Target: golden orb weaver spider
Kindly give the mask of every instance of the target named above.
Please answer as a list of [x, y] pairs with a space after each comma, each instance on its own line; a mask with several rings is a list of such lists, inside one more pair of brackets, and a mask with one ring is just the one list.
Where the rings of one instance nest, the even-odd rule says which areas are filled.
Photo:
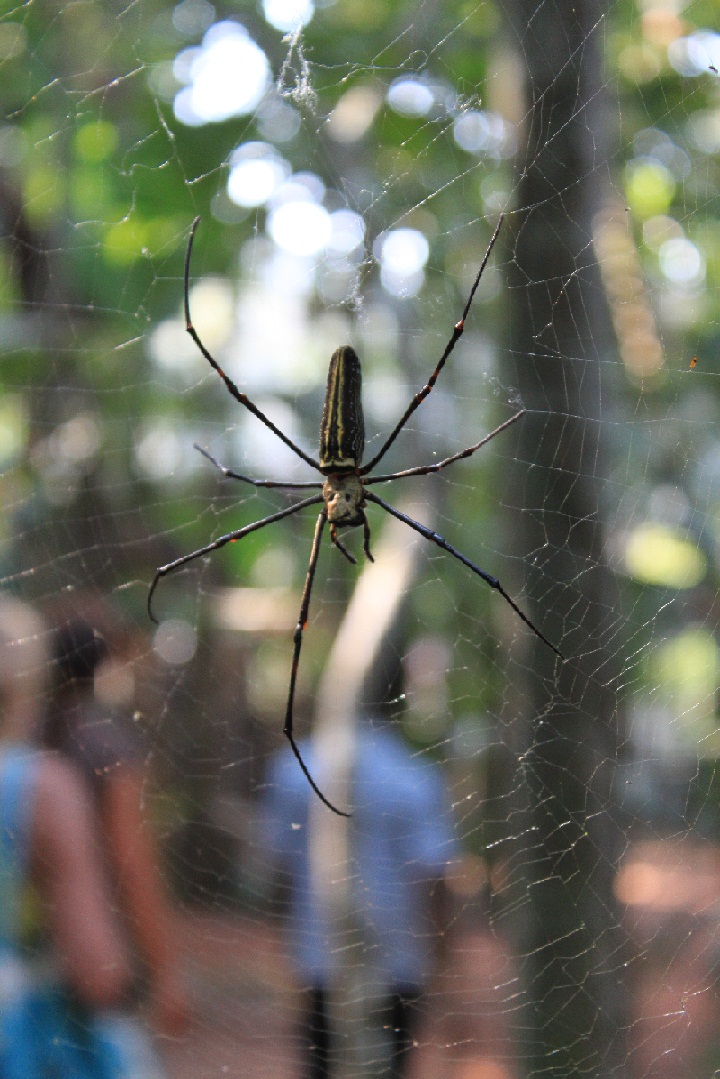
[[294, 646], [284, 732], [312, 789], [325, 805], [340, 816], [351, 816], [333, 805], [318, 787], [305, 764], [293, 734], [293, 708], [299, 661], [324, 526], [330, 524], [330, 540], [353, 565], [357, 561], [338, 539], [338, 529], [362, 525], [364, 532], [363, 551], [371, 562], [370, 529], [365, 513], [367, 500], [377, 505], [456, 558], [498, 592], [535, 635], [563, 660], [561, 651], [547, 639], [505, 591], [498, 580], [473, 563], [438, 534], [404, 514], [367, 489], [369, 485], [438, 472], [458, 460], [467, 458], [520, 418], [526, 410], [520, 410], [477, 443], [437, 463], [384, 475], [369, 475], [384, 456], [409, 419], [432, 390], [443, 367], [461, 337], [476, 291], [503, 222], [501, 216], [491, 239], [464, 308], [437, 365], [425, 386], [415, 394], [406, 410], [371, 461], [361, 466], [364, 444], [364, 422], [361, 395], [361, 365], [356, 353], [349, 345], [338, 348], [331, 358], [320, 431], [319, 460], [308, 455], [275, 425], [233, 382], [204, 346], [191, 321], [189, 305], [189, 284], [191, 253], [200, 217], [193, 221], [186, 251], [184, 274], [184, 309], [186, 330], [212, 368], [219, 374], [231, 395], [261, 421], [298, 456], [324, 477], [324, 481], [292, 482], [253, 479], [224, 466], [196, 443], [195, 447], [227, 477], [262, 488], [320, 490], [317, 494], [220, 537], [212, 542], [157, 569], [147, 597], [149, 617], [157, 623], [152, 608], [153, 595], [160, 580], [182, 566], [270, 524], [294, 514], [307, 507], [323, 504], [317, 519], [294, 638]]

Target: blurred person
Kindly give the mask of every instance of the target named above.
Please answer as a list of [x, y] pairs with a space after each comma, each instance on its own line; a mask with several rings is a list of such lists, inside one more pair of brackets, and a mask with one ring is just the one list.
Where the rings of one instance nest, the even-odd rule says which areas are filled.
[[[0, 1073], [5, 1078], [33, 1079], [51, 1075], [74, 1079], [71, 1059], [74, 1046], [60, 1046], [63, 1062], [58, 1064], [56, 1031], [76, 1030], [89, 1054], [89, 1018], [84, 1029], [73, 1025], [77, 1007], [80, 1015], [104, 1017], [121, 1014], [130, 986], [130, 970], [119, 929], [113, 918], [97, 852], [91, 802], [72, 766], [34, 750], [31, 743], [42, 706], [47, 663], [45, 624], [32, 608], [13, 598], [0, 595]], [[58, 1024], [41, 1022], [49, 1014]]]
[[107, 875], [135, 962], [135, 994], [146, 1001], [151, 1022], [159, 1035], [180, 1036], [189, 1026], [190, 1008], [178, 958], [173, 913], [159, 870], [154, 841], [144, 808], [144, 790], [147, 778], [144, 763], [147, 752], [136, 730], [125, 717], [111, 713], [95, 696], [95, 676], [111, 654], [104, 635], [85, 617], [73, 615], [58, 623], [53, 636], [55, 686], [43, 733], [42, 743], [75, 766], [92, 796]]
[[[354, 920], [361, 925], [361, 939], [367, 950], [356, 961], [370, 965], [373, 975], [384, 988], [384, 1005], [377, 1017], [391, 1036], [389, 1075], [394, 1079], [404, 1078], [421, 1013], [421, 999], [441, 957], [445, 936], [445, 873], [456, 854], [449, 803], [439, 766], [415, 755], [385, 719], [359, 721], [356, 731], [350, 834], [350, 882]], [[263, 850], [284, 873], [289, 892], [288, 939], [292, 962], [304, 993], [299, 1034], [304, 1053], [303, 1074], [307, 1079], [327, 1079], [332, 1074], [329, 1011], [330, 992], [338, 971], [338, 954], [353, 942], [334, 941], [327, 904], [313, 893], [309, 849], [309, 809], [315, 797], [290, 750], [279, 753], [272, 764], [263, 809]], [[311, 770], [315, 759], [309, 743], [301, 750]]]

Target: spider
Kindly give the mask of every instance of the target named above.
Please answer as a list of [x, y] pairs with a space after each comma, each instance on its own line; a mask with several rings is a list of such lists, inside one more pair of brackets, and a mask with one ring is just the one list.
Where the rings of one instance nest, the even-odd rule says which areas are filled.
[[371, 562], [370, 529], [365, 512], [368, 501], [378, 506], [454, 557], [499, 593], [531, 631], [563, 660], [564, 656], [530, 620], [495, 578], [464, 556], [440, 535], [391, 506], [368, 488], [373, 485], [409, 477], [433, 474], [471, 455], [525, 414], [523, 408], [477, 443], [434, 464], [414, 467], [390, 474], [370, 475], [394, 442], [410, 418], [432, 390], [441, 371], [460, 338], [477, 289], [504, 219], [499, 219], [458, 322], [428, 382], [414, 397], [376, 454], [368, 463], [361, 465], [364, 448], [364, 423], [361, 399], [361, 366], [358, 356], [350, 345], [337, 348], [330, 361], [320, 432], [318, 460], [307, 454], [274, 424], [234, 383], [204, 346], [191, 321], [189, 302], [190, 263], [194, 240], [200, 218], [196, 217], [192, 224], [185, 257], [184, 278], [184, 309], [186, 330], [211, 367], [218, 373], [231, 395], [263, 423], [297, 455], [324, 478], [316, 481], [292, 482], [253, 479], [221, 464], [206, 450], [195, 444], [195, 448], [226, 477], [260, 488], [303, 489], [320, 492], [225, 535], [157, 569], [148, 594], [148, 611], [151, 619], [157, 623], [152, 607], [153, 596], [160, 579], [190, 562], [310, 506], [320, 505], [293, 641], [294, 648], [283, 731], [313, 791], [329, 809], [341, 816], [351, 816], [333, 805], [322, 792], [308, 770], [293, 735], [293, 708], [300, 655], [323, 532], [329, 522], [330, 540], [351, 564], [357, 561], [338, 538], [338, 530], [363, 525], [363, 552]]

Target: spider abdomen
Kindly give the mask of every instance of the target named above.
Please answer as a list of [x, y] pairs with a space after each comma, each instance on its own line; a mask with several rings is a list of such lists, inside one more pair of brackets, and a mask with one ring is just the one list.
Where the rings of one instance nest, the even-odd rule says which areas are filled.
[[327, 385], [320, 431], [319, 463], [323, 474], [355, 470], [360, 463], [364, 448], [364, 420], [361, 397], [361, 366], [358, 356], [350, 346], [342, 346], [334, 352], [329, 365]]

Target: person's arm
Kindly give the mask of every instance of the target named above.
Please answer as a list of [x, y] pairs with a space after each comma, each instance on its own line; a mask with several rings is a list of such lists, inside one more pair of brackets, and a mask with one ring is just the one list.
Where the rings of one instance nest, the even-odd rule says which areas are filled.
[[30, 836], [30, 870], [46, 906], [53, 941], [65, 976], [84, 1003], [96, 1009], [120, 1007], [125, 1001], [130, 982], [130, 972], [103, 878], [90, 801], [82, 784], [72, 768], [58, 760], [47, 759], [40, 762]]
[[142, 959], [146, 965], [150, 979], [151, 1005], [156, 1024], [160, 1031], [169, 1035], [179, 1034], [187, 1027], [189, 1008], [186, 993], [178, 963], [174, 918], [160, 875], [155, 847], [148, 822], [142, 810], [144, 776], [142, 770], [128, 765], [119, 768], [106, 779], [103, 789], [103, 821], [109, 853], [131, 932]]

